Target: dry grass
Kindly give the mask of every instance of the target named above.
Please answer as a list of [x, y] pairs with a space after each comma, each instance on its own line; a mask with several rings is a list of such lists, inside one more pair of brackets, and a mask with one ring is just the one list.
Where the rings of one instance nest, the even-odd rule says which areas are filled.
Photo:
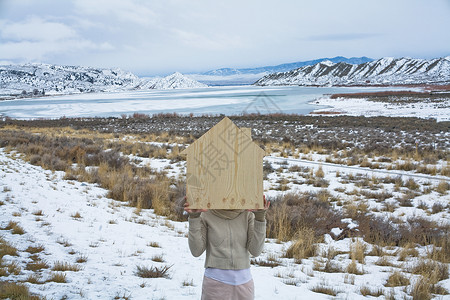
[[327, 286], [326, 285], [322, 283], [323, 284], [318, 284], [318, 285], [312, 288], [311, 287], [311, 291], [318, 293], [326, 294], [327, 295], [336, 296], [339, 292], [338, 290], [331, 287]]
[[72, 271], [76, 272], [81, 270], [82, 269], [79, 265], [67, 263], [67, 262], [56, 261], [53, 266], [52, 270], [55, 271], [59, 271], [63, 272], [68, 271]]
[[163, 255], [155, 255], [153, 256], [152, 256], [151, 260], [155, 262], [161, 262], [161, 263], [165, 261], [163, 257]]
[[44, 245], [40, 244], [41, 245], [34, 246], [30, 246], [24, 251], [29, 253], [31, 254], [34, 254], [39, 253], [44, 251], [45, 249]]
[[51, 273], [51, 274], [47, 280], [45, 281], [48, 282], [65, 283], [67, 282], [66, 275], [65, 273], [59, 272], [54, 272], [56, 273]]
[[347, 267], [345, 270], [347, 273], [352, 274], [359, 275], [363, 275], [364, 273], [364, 271], [359, 269], [357, 264], [356, 261], [357, 260], [352, 260], [352, 261]]
[[26, 270], [34, 271], [35, 272], [43, 269], [47, 269], [51, 267], [50, 266], [46, 261], [40, 260], [36, 260], [38, 261], [35, 261], [27, 263], [26, 268]]
[[2, 265], [10, 275], [18, 275], [20, 274], [22, 270], [18, 262], [11, 262], [7, 264], [2, 264]]
[[148, 245], [147, 246], [155, 248], [161, 248], [161, 245], [157, 242], [150, 242], [146, 244]]
[[34, 211], [32, 214], [36, 216], [43, 216], [44, 215], [42, 210], [36, 210], [38, 211]]
[[406, 286], [410, 284], [410, 280], [408, 278], [398, 271], [393, 271], [389, 276], [386, 283], [385, 284], [386, 287], [393, 287], [402, 286]]
[[68, 241], [69, 240], [62, 237], [61, 237], [57, 239], [57, 243], [65, 247], [69, 247], [73, 245]]
[[350, 250], [350, 258], [353, 260], [355, 260], [362, 264], [366, 263], [365, 262], [365, 256], [366, 246], [362, 241], [358, 239], [355, 243], [351, 245]]
[[35, 295], [32, 295], [29, 291], [28, 287], [21, 283], [7, 282], [0, 282], [0, 299], [8, 299], [33, 300], [37, 300], [44, 299], [40, 297]]
[[80, 213], [78, 212], [75, 213], [70, 216], [74, 219], [81, 219], [82, 217]]
[[165, 266], [157, 267], [153, 266], [149, 267], [141, 266], [136, 266], [136, 270], [134, 274], [139, 277], [144, 278], [169, 278], [168, 270], [173, 266]]
[[433, 299], [434, 295], [432, 294], [443, 295], [448, 295], [448, 291], [440, 285], [432, 283], [428, 278], [422, 276], [416, 280], [414, 284], [413, 286], [412, 284], [410, 291], [410, 296], [411, 294], [413, 300], [426, 300]]
[[0, 238], [0, 262], [4, 255], [17, 256], [18, 256], [18, 250], [17, 248], [13, 246], [4, 239], [1, 236]]
[[285, 252], [284, 257], [289, 258], [294, 258], [297, 262], [301, 262], [301, 259], [305, 259], [317, 255], [317, 243], [320, 241], [315, 237], [314, 232], [312, 229], [304, 227], [298, 231], [298, 235], [294, 242]]
[[407, 257], [416, 257], [420, 254], [418, 252], [412, 243], [407, 243], [400, 251], [398, 256], [398, 260], [401, 261], [405, 261]]
[[420, 260], [417, 264], [413, 265], [409, 270], [412, 274], [418, 274], [428, 279], [432, 284], [436, 284], [438, 282], [449, 278], [449, 268], [448, 264], [438, 262], [429, 260]]
[[375, 263], [375, 265], [382, 266], [386, 266], [395, 267], [396, 265], [392, 262], [391, 261], [387, 256], [381, 256]]
[[382, 288], [379, 288], [374, 290], [369, 287], [365, 286], [361, 286], [360, 289], [360, 291], [361, 295], [366, 296], [379, 297], [385, 294]]
[[282, 265], [282, 263], [280, 259], [277, 256], [273, 254], [269, 254], [265, 260], [263, 259], [254, 259], [256, 258], [251, 259], [251, 264], [265, 267], [269, 267], [273, 268]]
[[447, 193], [450, 188], [450, 184], [449, 183], [445, 181], [441, 181], [436, 187], [435, 190], [442, 195], [448, 194]]
[[9, 222], [6, 227], [2, 228], [4, 230], [11, 230], [12, 235], [13, 234], [17, 234], [21, 235], [25, 233], [24, 229], [16, 222], [14, 221], [9, 221]]
[[86, 255], [80, 255], [76, 258], [75, 262], [76, 260], [76, 263], [83, 263], [87, 262], [88, 258]]
[[315, 193], [310, 192], [300, 193], [288, 193], [271, 200], [273, 204], [267, 213], [268, 233], [268, 237], [278, 239], [283, 241], [292, 240], [298, 236], [298, 232], [307, 228], [311, 229], [315, 238], [320, 239], [333, 228], [342, 226], [341, 221], [342, 215], [338, 212], [334, 210], [330, 202], [331, 195], [327, 191], [323, 190]]
[[27, 275], [29, 276], [22, 282], [27, 282], [33, 284], [44, 284], [44, 282], [42, 281], [40, 276], [39, 275], [34, 273], [34, 274]]
[[445, 236], [445, 237], [439, 240], [432, 243], [433, 245], [431, 249], [427, 254], [428, 258], [432, 259], [432, 260], [444, 263], [450, 263], [450, 239], [448, 235]]

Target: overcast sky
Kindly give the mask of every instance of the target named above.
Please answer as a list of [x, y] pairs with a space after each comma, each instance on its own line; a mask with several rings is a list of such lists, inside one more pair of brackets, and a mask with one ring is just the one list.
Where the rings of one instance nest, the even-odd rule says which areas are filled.
[[176, 71], [185, 73], [205, 71], [222, 67], [252, 67], [338, 56], [399, 57], [432, 58], [450, 55], [450, 0], [317, 0], [313, 1], [283, 0], [117, 0], [0, 0], [0, 63], [41, 62], [68, 65], [82, 65], [98, 67], [119, 67], [139, 75], [164, 75]]

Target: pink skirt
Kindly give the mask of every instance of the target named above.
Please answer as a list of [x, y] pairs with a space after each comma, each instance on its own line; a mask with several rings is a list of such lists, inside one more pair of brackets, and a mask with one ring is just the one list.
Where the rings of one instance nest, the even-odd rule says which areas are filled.
[[244, 284], [238, 285], [232, 285], [226, 284], [216, 280], [204, 276], [202, 290], [202, 295], [201, 300], [218, 300], [216, 299], [225, 300], [254, 300], [254, 284], [253, 279], [248, 282]]

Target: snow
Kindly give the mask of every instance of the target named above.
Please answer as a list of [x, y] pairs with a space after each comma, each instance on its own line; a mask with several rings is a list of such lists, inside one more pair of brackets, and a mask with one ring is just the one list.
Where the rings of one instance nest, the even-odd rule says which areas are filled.
[[450, 83], [450, 61], [445, 58], [439, 58], [427, 60], [423, 59], [403, 58], [396, 59], [390, 57], [386, 57], [377, 60], [358, 65], [357, 64], [343, 63], [336, 64], [328, 61], [318, 63], [312, 67], [308, 66], [303, 67], [284, 73], [275, 73], [265, 76], [254, 84], [263, 86], [272, 85], [317, 85], [321, 86], [346, 85], [399, 85], [403, 84], [436, 83]]
[[[64, 172], [51, 172], [25, 162], [15, 153], [8, 154], [0, 150], [0, 199], [3, 203], [0, 212], [0, 227], [4, 228], [11, 219], [17, 222], [25, 229], [25, 235], [14, 235], [2, 229], [1, 235], [20, 250], [20, 257], [4, 256], [6, 262], [17, 262], [23, 266], [20, 275], [12, 275], [8, 278], [17, 281], [26, 279], [30, 273], [24, 267], [30, 255], [23, 251], [30, 245], [45, 245], [45, 251], [39, 255], [51, 265], [58, 261], [73, 264], [78, 256], [87, 257], [87, 262], [78, 264], [83, 268], [77, 272], [66, 271], [68, 283], [27, 284], [32, 291], [51, 299], [60, 299], [64, 297], [71, 299], [110, 299], [130, 296], [134, 299], [200, 299], [204, 257], [194, 258], [189, 251], [187, 241], [188, 222], [175, 222], [156, 215], [151, 209], [138, 211], [134, 208], [106, 197], [107, 191], [92, 184], [63, 180]], [[389, 268], [375, 266], [376, 257], [367, 257], [364, 267], [366, 274], [355, 277], [355, 285], [346, 282], [345, 273], [327, 273], [312, 270], [314, 263], [318, 258], [304, 259], [300, 265], [289, 259], [280, 257], [282, 252], [292, 243], [281, 243], [267, 238], [264, 252], [258, 259], [277, 258], [282, 264], [274, 268], [252, 265], [251, 270], [255, 283], [256, 299], [271, 299], [278, 297], [285, 299], [329, 299], [328, 295], [312, 292], [311, 288], [325, 284], [339, 291], [337, 299], [364, 299], [359, 290], [361, 286], [382, 287], [389, 274]], [[313, 161], [272, 156], [266, 158], [273, 166], [280, 165], [286, 166], [280, 173], [272, 172], [264, 183], [265, 193], [268, 197], [285, 193], [267, 189], [283, 176], [296, 176], [286, 171], [289, 166], [297, 165], [323, 169], [326, 178], [330, 183], [329, 190], [342, 185], [334, 175], [338, 170], [342, 175], [355, 172], [355, 168], [320, 162], [320, 155], [313, 155]], [[141, 160], [139, 164], [147, 165], [160, 170], [175, 170], [167, 176], [181, 176], [184, 171], [184, 163], [178, 166], [165, 159], [148, 159], [132, 156], [129, 158]], [[170, 278], [143, 279], [134, 274], [137, 266], [170, 266]], [[353, 243], [350, 239], [336, 241], [327, 233], [324, 242], [318, 246], [324, 251], [331, 246], [338, 251], [348, 251]], [[420, 197], [431, 204], [437, 200], [448, 204], [450, 195], [437, 197], [432, 193]], [[385, 176], [391, 171], [375, 170], [359, 168], [358, 173], [369, 176]], [[404, 172], [404, 176], [414, 177], [419, 183], [427, 181], [438, 183], [442, 177], [423, 178], [411, 172]], [[345, 254], [333, 261], [345, 268], [351, 261]], [[442, 212], [427, 217], [449, 222], [448, 213]], [[418, 209], [410, 208], [402, 211], [402, 217], [417, 216]], [[352, 219], [343, 219], [350, 229], [358, 226]], [[294, 185], [290, 183], [292, 189], [307, 190], [304, 185]], [[336, 236], [343, 230], [334, 227], [329, 233]], [[43, 279], [47, 279], [52, 271], [44, 270], [41, 275]], [[402, 287], [393, 289], [397, 296], [402, 296]], [[151, 261], [156, 256], [162, 256], [164, 262]], [[34, 215], [39, 209], [43, 211], [43, 217]], [[448, 279], [442, 283], [448, 290], [450, 283]], [[82, 218], [71, 217], [78, 212]], [[160, 247], [152, 247], [150, 243], [157, 243]], [[71, 243], [65, 248], [63, 242]], [[312, 186], [311, 190], [321, 190]]]
[[151, 89], [182, 89], [206, 87], [206, 85], [198, 82], [177, 72], [163, 78], [151, 78], [153, 79], [140, 78], [133, 74], [119, 69], [100, 69], [88, 67], [74, 66], [61, 66], [45, 64], [26, 64], [22, 65], [14, 65], [0, 66], [0, 96], [18, 95], [24, 91], [31, 94], [36, 88], [36, 93], [42, 93], [43, 90], [45, 95], [61, 95], [85, 93], [123, 91], [142, 89], [146, 90]]
[[143, 83], [140, 88], [143, 89], [181, 89], [196, 88], [200, 88], [207, 87], [207, 85], [199, 82], [193, 79], [178, 72], [176, 72], [163, 78], [157, 78], [151, 79], [147, 82]]
[[318, 109], [313, 112], [315, 115], [323, 113], [332, 112], [338, 115], [365, 116], [369, 117], [373, 116], [406, 117], [434, 118], [438, 121], [450, 121], [450, 99], [439, 103], [426, 102], [414, 103], [390, 103], [369, 101], [365, 99], [341, 98], [334, 99], [323, 97], [312, 102], [317, 105], [326, 106], [325, 108]]

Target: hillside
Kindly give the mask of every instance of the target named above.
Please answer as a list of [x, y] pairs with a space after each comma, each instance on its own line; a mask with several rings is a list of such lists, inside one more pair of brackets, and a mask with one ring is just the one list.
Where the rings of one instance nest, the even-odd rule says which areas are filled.
[[[11, 120], [0, 122], [9, 126], [0, 126], [0, 253], [0, 298], [9, 299], [6, 288], [26, 287], [31, 294], [37, 294], [48, 299], [200, 299], [205, 255], [193, 258], [188, 247], [188, 224], [183, 213], [186, 173], [185, 162], [178, 153], [218, 121], [220, 117], [165, 117], [160, 115], [149, 118], [62, 119], [25, 121]], [[366, 118], [344, 117], [322, 118], [257, 115], [233, 117], [239, 127], [252, 128], [254, 140], [264, 142], [267, 155], [264, 161], [264, 195], [273, 202], [267, 214], [267, 238], [262, 255], [251, 259], [251, 270], [255, 283], [255, 299], [331, 299], [363, 299], [367, 296], [389, 299], [445, 299], [450, 287], [448, 276], [450, 169], [445, 159], [450, 140], [445, 124], [410, 118]]]
[[265, 76], [257, 81], [255, 85], [263, 86], [272, 85], [300, 85], [304, 86], [355, 85], [393, 85], [416, 84], [442, 84], [450, 82], [450, 56], [447, 57], [427, 60], [423, 59], [401, 58], [397, 59], [393, 58], [384, 58], [373, 61], [360, 64], [352, 64], [344, 62], [336, 63], [329, 61], [323, 61], [311, 66], [305, 66], [292, 71], [275, 73]]
[[206, 83], [209, 85], [233, 85], [252, 84], [258, 79], [266, 75], [279, 72], [287, 72], [301, 67], [314, 65], [323, 61], [329, 61], [336, 63], [345, 62], [351, 64], [359, 64], [372, 61], [373, 59], [366, 57], [356, 57], [348, 58], [340, 56], [330, 58], [322, 58], [313, 60], [288, 63], [272, 66], [267, 66], [251, 68], [222, 68], [208, 71], [203, 73], [195, 74], [190, 74], [191, 77], [201, 82]]
[[199, 82], [184, 75], [178, 72], [172, 74], [162, 78], [157, 78], [151, 79], [146, 82], [139, 87], [142, 89], [179, 89], [192, 88], [207, 87], [207, 85]]
[[89, 67], [75, 66], [63, 66], [44, 64], [26, 64], [22, 65], [14, 65], [0, 66], [0, 95], [7, 96], [13, 95], [27, 97], [33, 96], [54, 95], [80, 93], [103, 92], [120, 91], [142, 89], [163, 89], [204, 87], [207, 85], [202, 84], [179, 73], [175, 73], [163, 78], [141, 78], [129, 72], [124, 71], [120, 69], [102, 69]]

